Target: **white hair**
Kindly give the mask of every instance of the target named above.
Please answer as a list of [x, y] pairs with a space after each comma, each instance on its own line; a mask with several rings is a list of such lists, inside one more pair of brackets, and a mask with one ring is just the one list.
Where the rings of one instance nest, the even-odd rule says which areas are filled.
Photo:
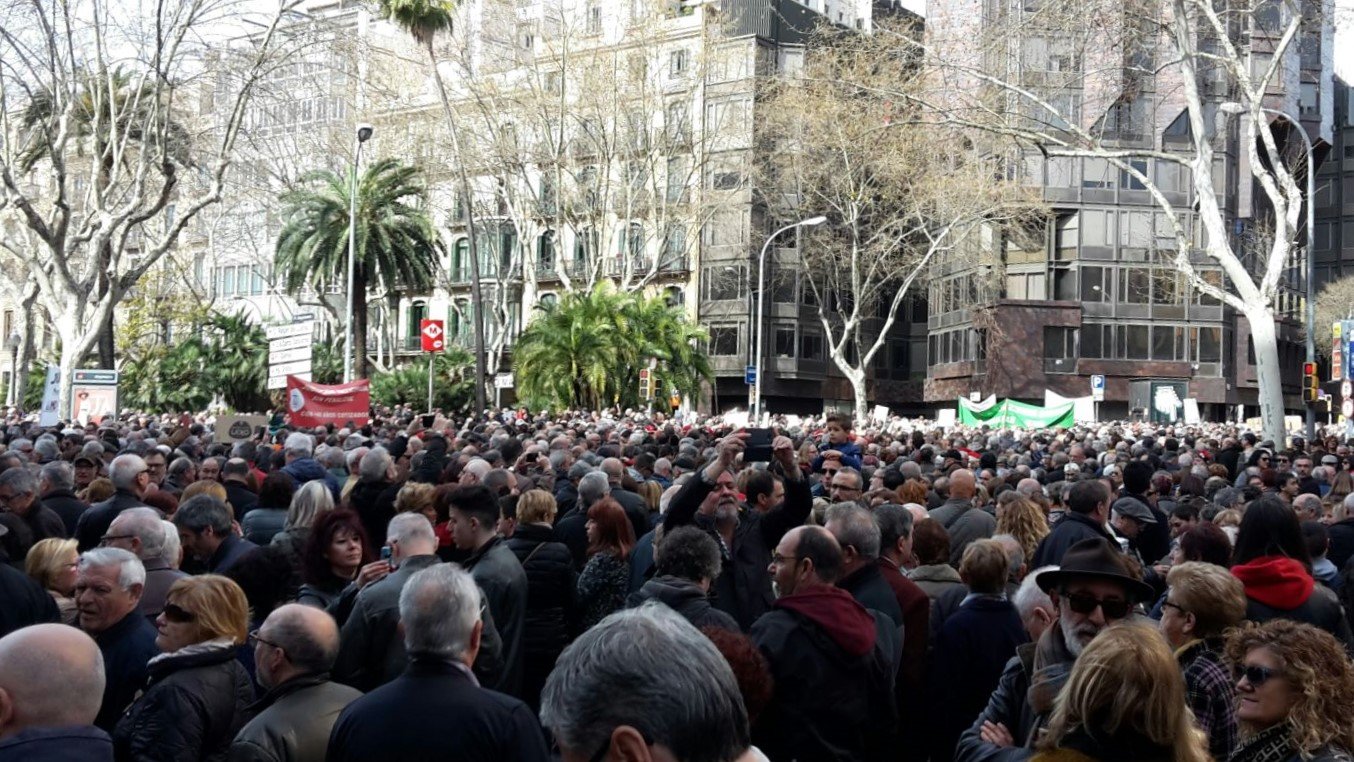
[[1053, 612], [1053, 604], [1049, 595], [1040, 588], [1036, 581], [1038, 576], [1044, 572], [1058, 570], [1058, 565], [1047, 565], [1029, 572], [1021, 584], [1012, 601], [1019, 615], [1023, 621], [1029, 618], [1036, 608], [1043, 608], [1050, 612]]
[[181, 553], [181, 544], [177, 528], [171, 521], [161, 519], [161, 525], [164, 531], [164, 544], [158, 559], [174, 570], [179, 568]]
[[117, 548], [100, 547], [86, 551], [80, 556], [78, 569], [82, 571], [91, 568], [119, 567], [118, 584], [122, 589], [127, 590], [136, 585], [144, 585], [146, 573], [142, 561], [134, 554], [129, 551]]
[[314, 450], [314, 438], [306, 433], [296, 432], [287, 436], [284, 443], [284, 451], [285, 455], [299, 458], [307, 458], [311, 456]]
[[400, 592], [399, 611], [404, 634], [406, 652], [411, 655], [422, 654], [459, 658], [468, 652], [475, 624], [480, 619], [481, 597], [480, 591], [470, 574], [453, 564], [437, 564], [413, 574]]

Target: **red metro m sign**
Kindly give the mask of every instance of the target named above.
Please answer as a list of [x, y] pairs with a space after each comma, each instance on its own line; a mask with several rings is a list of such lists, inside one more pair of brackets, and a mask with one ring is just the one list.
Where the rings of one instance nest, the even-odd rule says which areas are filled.
[[438, 352], [443, 350], [445, 346], [445, 334], [442, 320], [428, 319], [422, 319], [420, 327], [421, 343], [423, 352]]

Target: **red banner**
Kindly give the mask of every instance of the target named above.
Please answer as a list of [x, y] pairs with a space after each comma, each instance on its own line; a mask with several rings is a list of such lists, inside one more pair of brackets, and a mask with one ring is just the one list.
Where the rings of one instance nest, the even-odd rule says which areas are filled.
[[327, 385], [309, 382], [289, 374], [286, 378], [287, 384], [287, 409], [291, 424], [300, 427], [322, 426], [331, 423], [338, 427], [344, 427], [350, 420], [359, 427], [369, 422], [370, 402], [369, 381], [364, 379], [345, 384]]

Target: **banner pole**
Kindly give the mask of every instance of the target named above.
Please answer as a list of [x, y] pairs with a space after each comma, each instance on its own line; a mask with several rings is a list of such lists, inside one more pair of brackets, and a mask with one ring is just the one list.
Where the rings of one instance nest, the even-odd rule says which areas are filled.
[[433, 408], [433, 384], [434, 362], [434, 354], [429, 352], [428, 359], [428, 390], [426, 411], [431, 412]]

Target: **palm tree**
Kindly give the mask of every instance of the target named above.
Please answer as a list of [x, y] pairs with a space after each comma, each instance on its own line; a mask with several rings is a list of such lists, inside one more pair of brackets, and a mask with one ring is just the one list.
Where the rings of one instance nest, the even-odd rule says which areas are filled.
[[[680, 308], [670, 305], [664, 297], [659, 295], [648, 297], [636, 295], [627, 309], [628, 335], [633, 337], [634, 352], [630, 358], [633, 373], [624, 377], [638, 379], [638, 370], [648, 366], [650, 358], [655, 361], [655, 372], [666, 387], [688, 395], [697, 393], [702, 383], [713, 379], [713, 371], [707, 357], [699, 348], [706, 345], [709, 336], [701, 327], [690, 322]], [[627, 390], [634, 392], [635, 384], [630, 384]]]
[[207, 332], [206, 347], [207, 373], [211, 389], [222, 396], [227, 405], [236, 411], [259, 410], [269, 408], [269, 399], [266, 388], [268, 373], [268, 360], [265, 352], [259, 350], [267, 344], [265, 329], [251, 322], [242, 314], [229, 315], [216, 313], [212, 315], [206, 324]]
[[[427, 213], [420, 207], [425, 191], [420, 169], [385, 158], [371, 165], [359, 179], [357, 190], [356, 249], [353, 285], [353, 329], [356, 377], [367, 378], [366, 338], [368, 321], [367, 288], [379, 284], [389, 290], [427, 291], [435, 282], [437, 256], [444, 246]], [[300, 186], [282, 194], [284, 222], [277, 242], [275, 266], [288, 291], [294, 295], [307, 285], [322, 294], [328, 284], [346, 282], [349, 221], [350, 185], [345, 178], [328, 170], [307, 174]]]
[[437, 62], [433, 41], [438, 33], [452, 31], [455, 3], [451, 0], [377, 0], [381, 18], [389, 19], [412, 36], [416, 42], [425, 48], [447, 122], [465, 204], [471, 276], [471, 295], [473, 316], [475, 368], [475, 414], [479, 415], [485, 406], [485, 337], [478, 255], [473, 203], [474, 196], [459, 138], [459, 130]]

